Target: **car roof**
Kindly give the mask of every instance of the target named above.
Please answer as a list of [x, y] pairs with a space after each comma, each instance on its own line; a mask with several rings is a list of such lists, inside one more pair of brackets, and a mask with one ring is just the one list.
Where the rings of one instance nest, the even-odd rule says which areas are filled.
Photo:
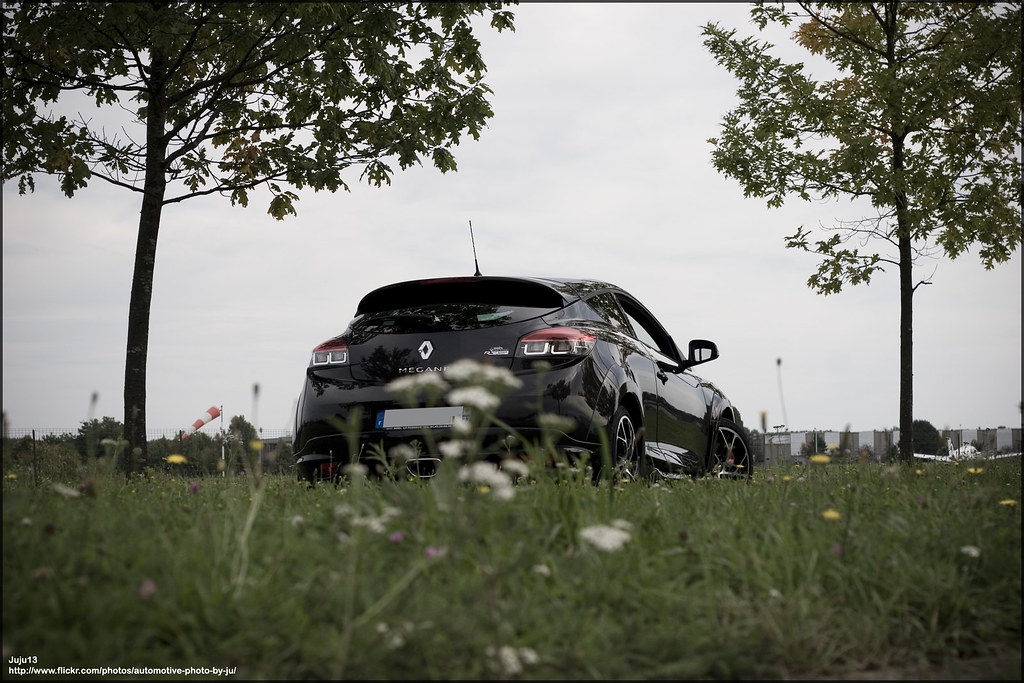
[[586, 295], [602, 291], [623, 291], [616, 286], [597, 280], [541, 277], [493, 276], [459, 276], [410, 280], [382, 286], [366, 294], [360, 301], [357, 307], [356, 315], [393, 310], [397, 308], [446, 301], [453, 303], [467, 302], [500, 303], [555, 308], [564, 306]]

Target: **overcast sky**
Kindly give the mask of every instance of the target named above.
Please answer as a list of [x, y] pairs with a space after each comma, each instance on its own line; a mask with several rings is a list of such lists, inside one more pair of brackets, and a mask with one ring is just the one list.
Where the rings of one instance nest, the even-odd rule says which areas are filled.
[[[805, 286], [818, 261], [812, 255], [784, 248], [784, 237], [797, 229], [865, 215], [850, 203], [791, 203], [771, 211], [711, 167], [709, 139], [717, 134], [722, 117], [735, 103], [736, 81], [708, 55], [699, 30], [708, 20], [754, 35], [744, 4], [523, 4], [515, 8], [516, 33], [480, 32], [495, 114], [478, 142], [468, 139], [454, 151], [460, 170], [444, 175], [429, 166], [395, 174], [391, 187], [371, 188], [352, 179], [352, 193], [301, 193], [297, 217], [275, 222], [260, 199], [244, 210], [216, 197], [164, 207], [155, 276], [148, 369], [148, 429], [185, 429], [212, 405], [221, 406], [227, 418], [241, 414], [268, 434], [291, 429], [294, 407], [312, 347], [343, 331], [363, 293], [405, 279], [474, 273], [468, 223], [472, 223], [483, 274], [594, 278], [616, 283], [642, 300], [684, 347], [691, 337], [716, 340], [722, 357], [697, 370], [729, 395], [749, 427], [759, 428], [761, 410], [769, 423], [795, 430], [886, 429], [898, 424], [899, 320], [896, 270], [826, 298]], [[19, 196], [14, 182], [3, 186], [3, 410], [12, 428], [77, 427], [85, 419], [109, 416], [121, 420], [127, 318], [140, 197], [98, 181], [69, 200], [51, 177], [38, 179], [35, 195]], [[915, 295], [915, 416], [939, 428], [1021, 426], [1021, 257], [986, 272], [974, 250], [958, 259], [923, 262], [918, 277], [934, 281]]]

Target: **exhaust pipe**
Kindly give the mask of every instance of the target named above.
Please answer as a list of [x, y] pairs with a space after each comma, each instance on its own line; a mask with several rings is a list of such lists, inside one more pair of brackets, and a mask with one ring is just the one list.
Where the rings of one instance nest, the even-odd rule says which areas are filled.
[[406, 463], [406, 468], [411, 475], [418, 478], [430, 478], [434, 476], [441, 461], [438, 457], [421, 457], [409, 459]]

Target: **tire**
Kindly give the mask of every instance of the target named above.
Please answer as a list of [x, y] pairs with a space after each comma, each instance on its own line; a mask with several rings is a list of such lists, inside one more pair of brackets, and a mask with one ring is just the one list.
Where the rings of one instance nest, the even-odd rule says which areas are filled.
[[747, 479], [752, 478], [753, 468], [750, 448], [743, 427], [730, 419], [720, 418], [714, 432], [707, 465], [707, 475], [722, 478]]
[[626, 408], [619, 406], [608, 425], [608, 463], [603, 458], [594, 463], [593, 479], [596, 484], [601, 478], [606, 465], [610, 466], [610, 474], [613, 482], [638, 480], [642, 475], [642, 465], [643, 441], [638, 434], [634, 418]]

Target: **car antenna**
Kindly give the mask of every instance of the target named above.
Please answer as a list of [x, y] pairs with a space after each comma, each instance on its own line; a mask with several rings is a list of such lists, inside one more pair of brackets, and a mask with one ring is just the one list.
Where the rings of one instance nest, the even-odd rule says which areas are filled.
[[479, 277], [482, 275], [480, 271], [478, 262], [477, 258], [477, 254], [475, 246], [475, 239], [473, 233], [472, 222], [473, 221], [469, 220], [469, 225], [471, 236], [471, 241], [473, 250], [474, 258], [474, 262], [476, 270], [474, 276]]

